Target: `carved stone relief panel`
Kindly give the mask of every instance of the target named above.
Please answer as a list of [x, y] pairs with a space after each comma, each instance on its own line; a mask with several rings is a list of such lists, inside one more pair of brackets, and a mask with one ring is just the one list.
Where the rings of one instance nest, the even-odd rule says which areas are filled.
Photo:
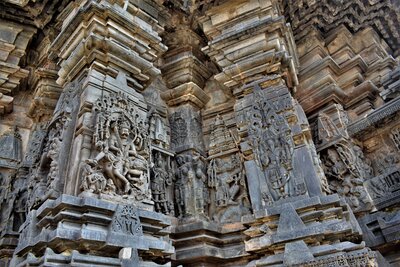
[[366, 178], [371, 176], [372, 169], [365, 158], [361, 148], [350, 141], [343, 139], [338, 143], [322, 152], [322, 159], [324, 163], [324, 170], [329, 182], [329, 188], [332, 192], [336, 193], [345, 198], [348, 204], [352, 207], [353, 211], [357, 212], [369, 210], [372, 208], [372, 202], [370, 197], [364, 186], [364, 182]]
[[177, 155], [175, 159], [176, 163], [176, 167], [174, 179], [174, 192], [176, 211], [176, 215], [181, 218], [186, 217], [200, 217], [204, 218], [207, 217], [209, 202], [209, 194], [207, 186], [207, 176], [206, 171], [205, 158], [196, 151], [189, 151], [184, 153]]
[[31, 166], [32, 166], [37, 163], [40, 157], [44, 139], [46, 136], [47, 123], [39, 123], [35, 125], [35, 128], [32, 133], [30, 139], [28, 148], [26, 153], [25, 154], [23, 162], [24, 162], [24, 165]]
[[315, 116], [313, 125], [313, 129], [315, 133], [313, 137], [315, 142], [318, 147], [324, 146], [333, 142], [340, 138], [349, 138], [346, 128], [349, 121], [347, 114], [342, 105], [338, 104], [333, 104], [321, 111]]
[[[303, 189], [295, 188], [293, 173], [292, 159], [294, 147], [294, 143], [290, 133], [290, 128], [286, 120], [282, 115], [277, 113], [275, 108], [264, 98], [261, 90], [254, 93], [255, 103], [252, 105], [249, 117], [251, 124], [249, 130], [251, 145], [253, 149], [257, 165], [262, 169], [266, 178], [268, 192], [266, 192], [265, 197], [274, 201], [305, 193], [305, 185]], [[304, 192], [295, 192], [295, 190], [300, 190]]]
[[221, 223], [238, 222], [242, 218], [240, 217], [250, 212], [250, 204], [247, 190], [246, 179], [242, 161], [239, 153], [233, 153], [211, 159], [208, 166], [208, 186], [210, 189], [210, 193], [215, 194], [209, 197], [211, 201], [210, 208], [213, 220]]
[[400, 125], [396, 127], [394, 127], [391, 131], [391, 132], [390, 136], [398, 151], [400, 151]]
[[186, 104], [174, 109], [169, 117], [169, 121], [171, 129], [171, 148], [177, 153], [193, 148], [199, 151], [204, 151], [204, 147], [202, 137], [202, 122], [199, 111], [195, 110], [193, 106]]
[[111, 231], [117, 233], [125, 235], [136, 236], [143, 235], [143, 231], [141, 223], [139, 218], [137, 209], [133, 206], [129, 205], [123, 205], [119, 204], [117, 208], [112, 219], [111, 226], [110, 224]]
[[[47, 127], [45, 136], [43, 140], [43, 145], [41, 151], [41, 155], [37, 163], [35, 163], [30, 171], [28, 186], [29, 197], [28, 200], [28, 206], [32, 207], [38, 204], [53, 193], [60, 194], [62, 190], [60, 182], [61, 177], [60, 168], [60, 164], [63, 164], [61, 158], [65, 158], [62, 156], [62, 151], [64, 151], [66, 142], [65, 134], [71, 120], [71, 113], [61, 113], [53, 119]], [[40, 143], [42, 136], [38, 135], [38, 142]]]
[[316, 159], [317, 155], [309, 133], [309, 125], [303, 118], [305, 112], [300, 112], [286, 87], [282, 85], [269, 87], [262, 89], [263, 81], [251, 85], [252, 93], [239, 100], [235, 107], [239, 136], [241, 137], [240, 148], [245, 157], [246, 177], [259, 177], [248, 180], [249, 190], [253, 209], [261, 209], [278, 201], [286, 201], [290, 198], [307, 195], [321, 195], [324, 176]]
[[367, 188], [374, 202], [375, 206], [379, 209], [385, 208], [386, 207], [397, 203], [400, 196], [400, 170], [396, 169], [390, 169], [382, 174], [371, 179], [366, 182]]
[[22, 141], [21, 136], [17, 127], [15, 126], [0, 136], [0, 168], [15, 169], [22, 160]]
[[228, 129], [222, 116], [218, 115], [215, 120], [211, 130], [209, 143], [207, 177], [208, 177], [207, 184], [210, 196], [209, 213], [212, 220], [222, 223], [239, 222], [242, 216], [250, 212], [250, 201], [247, 188], [245, 172], [243, 162], [243, 157], [239, 150], [238, 146], [230, 130]]
[[148, 134], [149, 128], [146, 116], [139, 112], [138, 109], [127, 96], [122, 93], [112, 94], [103, 96], [95, 102], [93, 109], [95, 116], [95, 132], [93, 138], [93, 145], [94, 147], [91, 158], [87, 159], [83, 165], [82, 172], [82, 180], [81, 189], [86, 192], [105, 195], [110, 197], [117, 196], [132, 199], [137, 201], [150, 200], [149, 163], [149, 155], [150, 151]]
[[81, 87], [80, 82], [74, 82], [65, 86], [64, 90], [56, 107], [51, 121], [37, 124], [31, 136], [31, 146], [29, 147], [24, 159], [23, 166], [30, 167], [28, 175], [27, 188], [28, 195], [27, 200], [27, 205], [28, 209], [36, 207], [48, 198], [55, 198], [63, 193], [65, 174], [67, 170], [69, 162], [68, 156], [71, 149], [71, 144], [79, 103], [79, 94]]
[[20, 226], [24, 223], [26, 219], [27, 209], [27, 198], [28, 194], [27, 189], [27, 168], [20, 168], [10, 173], [9, 177], [2, 176], [1, 178], [2, 185], [0, 191], [1, 202], [0, 204], [1, 209], [0, 217], [1, 215], [0, 232], [1, 235], [14, 234], [18, 233]]
[[151, 183], [150, 187], [152, 195], [152, 199], [154, 203], [155, 211], [160, 212], [166, 214], [174, 215], [174, 195], [173, 197], [174, 186], [173, 184], [174, 176], [172, 164], [172, 155], [156, 149], [153, 149], [152, 154], [152, 164], [150, 176]]
[[370, 194], [377, 209], [381, 210], [390, 206], [399, 204], [400, 188], [399, 184], [400, 180], [400, 158], [396, 141], [396, 136], [398, 127], [395, 127], [390, 130], [389, 129], [376, 138], [379, 142], [380, 145], [374, 147], [375, 149], [366, 160], [372, 168], [370, 168], [370, 175], [365, 183], [367, 189]]

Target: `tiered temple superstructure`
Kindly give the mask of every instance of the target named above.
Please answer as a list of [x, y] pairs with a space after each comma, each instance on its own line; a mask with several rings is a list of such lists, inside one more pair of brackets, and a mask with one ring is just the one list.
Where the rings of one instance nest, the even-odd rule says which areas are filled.
[[0, 266], [24, 267], [31, 266], [149, 266], [227, 267], [236, 266], [400, 266], [400, 3], [396, 0], [44, 0], [1, 0], [0, 9]]

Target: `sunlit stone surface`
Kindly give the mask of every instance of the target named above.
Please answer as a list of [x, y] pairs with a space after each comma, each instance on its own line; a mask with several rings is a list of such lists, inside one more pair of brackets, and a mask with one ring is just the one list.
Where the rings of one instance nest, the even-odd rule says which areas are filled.
[[221, 266], [400, 266], [400, 4], [394, 0], [106, 0], [2, 0], [0, 8], [0, 266]]

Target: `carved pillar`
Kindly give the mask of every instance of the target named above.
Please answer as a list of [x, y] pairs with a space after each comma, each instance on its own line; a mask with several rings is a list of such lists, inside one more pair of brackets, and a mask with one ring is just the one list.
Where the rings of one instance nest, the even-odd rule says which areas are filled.
[[[53, 115], [46, 129], [37, 170], [32, 175], [28, 199], [29, 207], [34, 208], [22, 228], [22, 237], [17, 248], [13, 263], [35, 264], [42, 257], [51, 262], [66, 251], [77, 250], [73, 256], [64, 258], [66, 263], [79, 262], [86, 255], [91, 263], [106, 261], [120, 266], [137, 265], [144, 262], [158, 266], [153, 260], [159, 257], [167, 257], [174, 252], [168, 240], [166, 227], [171, 224], [170, 220], [161, 214], [155, 213], [150, 188], [151, 148], [149, 107], [142, 93], [160, 71], [153, 63], [166, 49], [159, 35], [163, 30], [162, 25], [164, 7], [157, 2], [149, 0], [138, 3], [130, 1], [77, 1], [65, 8], [57, 18], [61, 30], [51, 45], [50, 59], [59, 61], [57, 84], [62, 87], [62, 93], [54, 109]], [[70, 229], [57, 237], [66, 242], [66, 246], [49, 246], [47, 251], [41, 251], [36, 258], [27, 257], [27, 253], [33, 250], [39, 240], [38, 236], [41, 231], [59, 232], [66, 227]], [[60, 202], [64, 210], [77, 210], [82, 220], [72, 228], [65, 224], [54, 222], [45, 225], [39, 223], [49, 212], [63, 216], [59, 206]], [[54, 77], [48, 70], [43, 73], [38, 70], [39, 81], [35, 100], [41, 99], [41, 93], [53, 97], [46, 90], [55, 88], [45, 86], [46, 78]], [[98, 216], [87, 215], [88, 205], [98, 211]], [[143, 219], [151, 226], [142, 228]], [[55, 237], [50, 234], [45, 242], [49, 242]], [[88, 225], [100, 225], [95, 229], [89, 229]], [[73, 244], [79, 234], [79, 245]], [[157, 141], [168, 142], [167, 137], [161, 139]], [[79, 228], [79, 233], [72, 233]]]
[[[222, 71], [216, 75], [215, 79], [231, 89], [237, 100], [235, 105], [236, 119], [241, 140], [240, 147], [246, 158], [245, 164], [252, 206], [255, 211], [260, 210], [276, 201], [300, 195], [316, 196], [322, 194], [321, 181], [324, 177], [316, 171], [320, 167], [313, 159], [315, 149], [312, 143], [310, 131], [307, 121], [301, 108], [289, 93], [289, 87], [294, 91], [297, 84], [297, 57], [291, 31], [281, 14], [280, 6], [274, 1], [254, 1], [247, 3], [242, 3], [230, 7], [222, 5], [208, 10], [201, 20], [204, 32], [209, 39], [208, 46], [203, 49], [220, 67]], [[254, 21], [247, 18], [250, 14]]]
[[[99, 3], [90, 1], [60, 16], [65, 19], [61, 32], [53, 43], [52, 50], [61, 60], [58, 82], [64, 86], [63, 96], [65, 101], [71, 103], [73, 107], [69, 107], [60, 101], [55, 111], [71, 113], [71, 122], [74, 126], [76, 133], [72, 141], [71, 159], [66, 174], [71, 178], [65, 186], [64, 193], [79, 194], [81, 190], [81, 180], [87, 160], [101, 160], [101, 153], [114, 146], [119, 149], [125, 148], [130, 151], [128, 147], [135, 143], [131, 149], [141, 150], [136, 153], [148, 153], [148, 143], [141, 135], [148, 130], [147, 105], [145, 99], [141, 93], [155, 76], [161, 72], [153, 64], [159, 54], [166, 50], [159, 37], [162, 27], [155, 22], [149, 10], [143, 10], [131, 3], [126, 4], [103, 1]], [[113, 177], [114, 183], [118, 180], [126, 184], [123, 172], [129, 167], [123, 166], [124, 170], [112, 170], [104, 179]], [[123, 127], [132, 132], [126, 140], [121, 132]], [[118, 144], [108, 144], [106, 139], [115, 137]], [[128, 188], [122, 190], [122, 184], [116, 186], [121, 195], [125, 194]], [[92, 162], [92, 167], [99, 168], [102, 163]], [[130, 155], [138, 158], [142, 161], [142, 155]], [[111, 156], [117, 156], [117, 151], [113, 151]], [[143, 161], [148, 161], [148, 154]], [[148, 184], [148, 174], [145, 179]], [[148, 172], [147, 166], [143, 171]]]
[[[240, 148], [245, 157], [245, 167], [249, 192], [254, 214], [242, 217], [242, 221], [248, 229], [244, 232], [249, 238], [246, 242], [246, 252], [257, 258], [249, 263], [250, 266], [295, 265], [319, 264], [337, 261], [336, 255], [326, 252], [323, 260], [312, 248], [319, 247], [320, 243], [306, 240], [305, 236], [312, 232], [318, 236], [317, 240], [325, 240], [333, 247], [360, 234], [360, 230], [348, 206], [337, 195], [325, 196], [329, 191], [313, 142], [309, 124], [302, 108], [293, 98], [290, 91], [294, 92], [298, 83], [297, 76], [298, 61], [292, 33], [289, 26], [285, 22], [279, 1], [255, 1], [226, 1], [208, 9], [200, 20], [205, 34], [209, 38], [208, 46], [203, 49], [221, 68], [221, 72], [215, 76], [216, 80], [228, 87], [236, 98], [235, 108], [236, 122], [240, 139]], [[377, 262], [375, 256], [368, 248], [355, 244], [350, 244], [360, 255], [359, 261]], [[333, 205], [338, 209], [332, 215], [335, 222], [316, 216], [318, 212], [328, 212], [324, 205]], [[326, 239], [332, 231], [337, 232], [330, 227], [347, 231], [343, 236], [335, 236], [336, 240], [331, 242]], [[345, 260], [352, 260], [355, 255], [343, 253]], [[305, 219], [306, 210], [316, 214]], [[349, 214], [345, 219], [341, 214]], [[314, 228], [316, 222], [319, 226]]]
[[200, 111], [207, 102], [209, 98], [203, 90], [206, 80], [211, 75], [208, 70], [205, 64], [205, 57], [200, 50], [202, 46], [202, 39], [187, 24], [185, 18], [178, 16], [173, 18], [179, 21], [165, 36], [165, 41], [169, 49], [164, 56], [164, 64], [162, 68], [163, 77], [169, 90], [164, 91], [161, 96], [166, 102], [169, 107], [169, 118], [171, 129], [171, 148], [177, 155], [176, 157], [177, 167], [175, 183], [175, 196], [177, 215], [180, 217], [204, 217], [208, 216], [208, 209], [207, 196], [205, 150], [202, 131], [202, 119]]

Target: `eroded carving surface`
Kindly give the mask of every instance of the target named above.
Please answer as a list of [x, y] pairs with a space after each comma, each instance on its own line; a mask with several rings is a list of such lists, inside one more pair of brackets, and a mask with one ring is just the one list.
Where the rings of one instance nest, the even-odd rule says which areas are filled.
[[385, 266], [398, 264], [400, 232], [400, 123], [399, 8], [394, 0], [345, 1], [285, 0], [140, 0], [66, 0], [60, 1], [4, 0], [0, 5], [0, 266], [28, 266], [88, 265], [127, 266]]

